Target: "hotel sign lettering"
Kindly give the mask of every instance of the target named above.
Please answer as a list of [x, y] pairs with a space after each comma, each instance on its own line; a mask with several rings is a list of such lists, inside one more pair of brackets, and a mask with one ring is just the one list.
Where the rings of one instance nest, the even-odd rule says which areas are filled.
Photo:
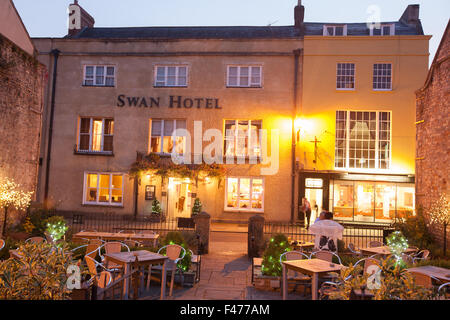
[[167, 97], [166, 101], [162, 101], [161, 97], [143, 97], [127, 96], [122, 94], [117, 97], [117, 107], [141, 107], [145, 108], [160, 107], [160, 105], [166, 105], [170, 108], [184, 108], [189, 109], [193, 108], [202, 109], [222, 109], [219, 103], [219, 98], [195, 98], [179, 96], [172, 96]]

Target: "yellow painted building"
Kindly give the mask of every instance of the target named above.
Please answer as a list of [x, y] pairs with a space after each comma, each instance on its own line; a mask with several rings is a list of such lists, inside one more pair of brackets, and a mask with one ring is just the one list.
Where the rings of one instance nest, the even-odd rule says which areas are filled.
[[312, 203], [313, 211], [316, 203], [319, 211], [323, 208], [333, 211], [336, 219], [363, 222], [387, 222], [414, 210], [415, 120], [415, 98], [414, 91], [422, 85], [427, 73], [429, 52], [428, 47], [429, 36], [424, 36], [418, 15], [419, 6], [411, 5], [406, 10], [399, 21], [382, 23], [373, 30], [364, 23], [341, 24], [325, 23], [305, 23], [302, 93], [301, 104], [297, 122], [298, 140], [296, 152], [300, 170], [299, 177], [299, 197], [305, 196]]

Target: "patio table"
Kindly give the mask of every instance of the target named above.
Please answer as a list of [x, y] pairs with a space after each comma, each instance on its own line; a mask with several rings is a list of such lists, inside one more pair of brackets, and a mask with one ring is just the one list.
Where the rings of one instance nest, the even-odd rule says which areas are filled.
[[[299, 250], [303, 252], [306, 249], [310, 249], [314, 248], [315, 244], [312, 242], [306, 242], [295, 240], [293, 241], [291, 241], [290, 244], [293, 248], [295, 250]], [[296, 242], [298, 243], [295, 243]]]
[[[381, 246], [379, 247], [374, 247], [360, 248], [361, 253], [364, 254], [369, 255], [373, 255], [377, 254], [383, 256], [384, 258], [392, 254], [389, 247], [387, 246]], [[409, 254], [414, 252], [417, 250], [410, 248], [408, 248], [404, 251], [402, 252], [405, 254]]]
[[283, 292], [283, 300], [287, 299], [288, 288], [287, 283], [287, 276], [288, 270], [293, 270], [305, 274], [310, 275], [312, 279], [312, 300], [318, 300], [318, 280], [320, 275], [323, 275], [329, 272], [339, 272], [341, 269], [346, 268], [345, 266], [338, 264], [331, 263], [327, 261], [315, 258], [312, 259], [295, 260], [285, 261], [282, 262], [282, 270]]
[[408, 268], [407, 271], [410, 271], [419, 273], [434, 277], [445, 282], [450, 282], [450, 269], [448, 269], [440, 267], [432, 266], [422, 266], [418, 267]]
[[82, 238], [89, 239], [95, 239], [99, 238], [105, 240], [115, 240], [122, 241], [128, 239], [136, 241], [141, 241], [148, 240], [153, 241], [153, 245], [156, 246], [157, 241], [159, 237], [159, 234], [146, 234], [126, 233], [122, 233], [98, 232], [94, 232], [82, 231], [84, 232], [79, 232], [73, 235], [73, 238], [78, 239]]
[[[140, 267], [149, 267], [149, 274], [147, 282], [147, 289], [149, 288], [150, 282], [151, 269], [152, 265], [157, 264], [163, 264], [162, 272], [161, 289], [161, 300], [163, 300], [165, 296], [166, 280], [166, 263], [169, 257], [155, 253], [145, 250], [136, 250], [138, 251], [126, 252], [122, 252], [105, 254], [105, 258], [106, 262], [109, 261], [123, 266], [123, 276], [126, 276], [133, 271], [131, 270], [133, 265], [137, 265]], [[129, 277], [124, 279], [124, 285], [123, 289], [124, 295], [124, 299], [128, 299], [129, 283]], [[141, 289], [143, 285], [143, 274], [142, 272], [141, 283]]]

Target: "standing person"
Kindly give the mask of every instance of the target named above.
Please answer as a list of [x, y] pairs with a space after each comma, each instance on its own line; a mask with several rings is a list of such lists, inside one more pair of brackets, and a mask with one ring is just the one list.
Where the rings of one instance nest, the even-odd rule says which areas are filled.
[[305, 214], [307, 223], [306, 225], [306, 229], [309, 229], [310, 224], [311, 212], [311, 206], [309, 202], [306, 198], [307, 197], [303, 197], [304, 209]]
[[298, 221], [299, 223], [304, 225], [305, 216], [305, 212], [306, 208], [305, 207], [304, 198], [302, 198], [301, 203], [299, 206], [298, 217]]

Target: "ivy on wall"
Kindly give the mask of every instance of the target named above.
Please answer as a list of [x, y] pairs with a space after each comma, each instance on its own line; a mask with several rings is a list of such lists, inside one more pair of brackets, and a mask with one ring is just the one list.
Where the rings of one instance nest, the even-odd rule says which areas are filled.
[[217, 178], [219, 187], [222, 180], [226, 174], [226, 170], [223, 165], [215, 164], [208, 164], [204, 163], [200, 164], [177, 164], [173, 162], [170, 156], [169, 157], [161, 156], [155, 153], [151, 153], [147, 155], [138, 154], [138, 160], [133, 163], [129, 171], [130, 178], [139, 178], [143, 175], [149, 173], [153, 175], [160, 176], [163, 184], [165, 179], [170, 177], [181, 178], [186, 178], [193, 179], [197, 188], [199, 182], [207, 182], [208, 179]]

